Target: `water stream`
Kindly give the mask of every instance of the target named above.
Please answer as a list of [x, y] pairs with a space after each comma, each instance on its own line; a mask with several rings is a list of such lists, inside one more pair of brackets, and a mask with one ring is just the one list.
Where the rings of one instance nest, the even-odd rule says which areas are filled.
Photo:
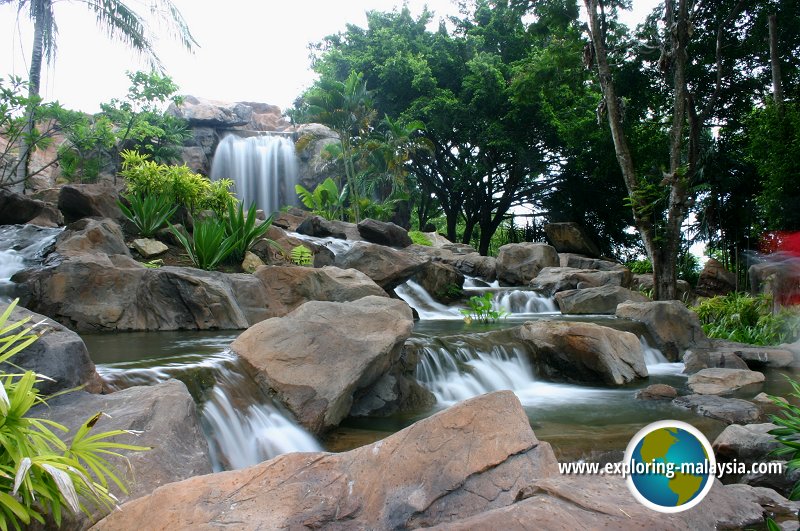
[[0, 230], [0, 303], [5, 304], [15, 296], [13, 284], [10, 279], [13, 275], [22, 270], [40, 263], [46, 250], [54, 243], [56, 237], [62, 232], [62, 228], [45, 228], [32, 225], [1, 225]]

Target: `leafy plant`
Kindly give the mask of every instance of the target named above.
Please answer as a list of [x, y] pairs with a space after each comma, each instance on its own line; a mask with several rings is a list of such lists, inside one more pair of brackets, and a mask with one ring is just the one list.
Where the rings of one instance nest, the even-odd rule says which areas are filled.
[[[779, 397], [769, 396], [770, 400], [777, 406], [781, 415], [771, 414], [769, 420], [780, 427], [767, 432], [775, 437], [781, 446], [772, 451], [770, 455], [781, 457], [788, 456], [789, 460], [786, 464], [788, 471], [800, 468], [800, 408]], [[787, 378], [793, 389], [789, 396], [800, 400], [800, 384], [788, 377]], [[790, 500], [800, 500], [800, 480], [794, 486], [789, 496]]]
[[237, 241], [236, 235], [226, 235], [227, 229], [226, 222], [215, 217], [211, 217], [196, 222], [191, 239], [186, 236], [173, 226], [169, 225], [170, 230], [181, 243], [193, 264], [200, 269], [213, 270], [232, 253]]
[[343, 206], [348, 194], [348, 189], [347, 184], [340, 192], [335, 182], [329, 177], [315, 187], [313, 193], [299, 184], [295, 186], [295, 190], [302, 203], [316, 214], [331, 220], [339, 218], [342, 212]]
[[[230, 255], [235, 262], [241, 262], [244, 258], [245, 254], [256, 240], [265, 234], [269, 229], [272, 223], [272, 216], [262, 223], [257, 223], [256, 212], [256, 206], [254, 202], [248, 210], [246, 216], [240, 203], [236, 209], [232, 204], [228, 204], [228, 215], [226, 219], [226, 236], [234, 241]], [[269, 240], [274, 245], [278, 245], [274, 242]]]
[[130, 194], [123, 197], [129, 202], [130, 206], [125, 205], [122, 201], [117, 201], [118, 205], [124, 214], [137, 228], [143, 237], [152, 237], [156, 231], [163, 227], [176, 211], [178, 206], [172, 202], [169, 198], [163, 195], [149, 195], [143, 197], [137, 194]]
[[723, 297], [714, 297], [703, 301], [693, 309], [697, 313], [705, 332], [709, 337], [759, 345], [772, 345], [795, 340], [800, 333], [800, 321], [795, 313], [788, 310], [782, 310], [776, 314], [772, 314], [772, 299], [767, 295], [753, 297], [740, 293], [732, 293]]
[[425, 246], [432, 246], [432, 242], [423, 232], [419, 231], [411, 230], [408, 234], [414, 244]]
[[478, 295], [470, 297], [466, 304], [468, 308], [460, 310], [465, 317], [465, 321], [469, 322], [476, 321], [484, 324], [496, 321], [498, 318], [505, 317], [508, 313], [504, 310], [498, 310], [493, 307], [493, 293], [487, 292], [481, 296]]
[[653, 272], [653, 267], [651, 261], [648, 259], [641, 260], [635, 260], [627, 263], [626, 266], [633, 274], [647, 274]]
[[295, 264], [301, 266], [308, 266], [312, 265], [313, 261], [313, 254], [309, 248], [303, 245], [298, 245], [291, 250], [290, 257], [291, 261]]
[[[33, 406], [46, 403], [34, 386], [38, 376], [32, 371], [24, 371], [19, 374], [0, 374], [0, 504], [0, 529], [8, 529], [9, 525], [18, 530], [34, 521], [44, 525], [46, 513], [51, 514], [56, 524], [60, 526], [65, 508], [71, 512], [87, 511], [85, 501], [110, 508], [115, 506], [116, 499], [109, 489], [109, 482], [114, 483], [122, 492], [127, 492], [125, 486], [114, 473], [107, 457], [125, 458], [118, 450], [145, 450], [149, 448], [110, 441], [111, 438], [131, 432], [124, 430], [115, 430], [99, 433], [90, 433], [102, 414], [98, 412], [81, 425], [69, 444], [64, 443], [52, 430], [68, 433], [68, 428], [53, 421], [27, 416]], [[14, 300], [0, 316], [0, 362], [4, 362], [39, 338], [30, 327], [26, 327], [29, 317], [9, 324], [8, 320], [18, 300]]]

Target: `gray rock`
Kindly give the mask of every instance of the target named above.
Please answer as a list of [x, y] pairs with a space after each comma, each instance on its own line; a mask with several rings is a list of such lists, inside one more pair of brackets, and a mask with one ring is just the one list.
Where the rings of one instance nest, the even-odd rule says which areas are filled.
[[334, 220], [327, 220], [319, 216], [313, 216], [303, 221], [297, 228], [296, 232], [306, 235], [323, 238], [330, 237], [355, 241], [362, 241], [364, 240], [355, 224]]
[[131, 246], [145, 259], [157, 256], [169, 250], [168, 246], [157, 240], [146, 238], [134, 239]]
[[620, 303], [615, 313], [617, 317], [644, 323], [655, 343], [655, 347], [662, 351], [667, 358], [672, 361], [680, 360], [683, 354], [687, 349], [701, 347], [710, 347], [710, 343], [702, 329], [699, 319], [696, 314], [679, 301], [656, 301], [638, 303], [630, 302]]
[[407, 231], [401, 227], [391, 222], [383, 222], [368, 218], [363, 220], [357, 224], [358, 231], [363, 238], [369, 242], [392, 247], [401, 248], [407, 247], [413, 243]]
[[684, 373], [688, 374], [692, 374], [707, 368], [725, 368], [747, 370], [748, 368], [745, 362], [733, 352], [714, 349], [709, 349], [698, 348], [685, 351], [683, 359], [685, 366]]
[[125, 243], [121, 227], [112, 219], [82, 219], [69, 225], [56, 239], [55, 250], [59, 255], [67, 257], [93, 254], [130, 256], [130, 251]]
[[713, 258], [708, 259], [701, 272], [698, 281], [695, 291], [699, 295], [705, 297], [710, 297], [726, 295], [731, 292], [736, 290], [736, 275], [725, 268], [722, 263]]
[[600, 249], [579, 224], [572, 222], [563, 222], [559, 223], [551, 223], [545, 224], [544, 229], [548, 239], [559, 253], [574, 253], [594, 257], [600, 257]]
[[532, 288], [546, 296], [553, 296], [558, 292], [567, 290], [582, 289], [609, 285], [625, 287], [626, 275], [624, 271], [602, 271], [586, 269], [580, 269], [557, 267], [545, 267], [529, 284]]
[[594, 258], [572, 253], [559, 253], [559, 266], [580, 269], [591, 269], [605, 271], [623, 271], [630, 275], [630, 270], [620, 263], [609, 260], [598, 258]]
[[452, 265], [439, 262], [426, 262], [415, 275], [414, 280], [420, 284], [434, 299], [445, 304], [449, 304], [458, 298], [464, 283], [464, 275], [460, 272]]
[[723, 368], [708, 368], [691, 375], [688, 379], [688, 385], [692, 391], [698, 394], [709, 394], [713, 395], [726, 394], [741, 388], [745, 386], [763, 383], [765, 379], [764, 375], [759, 372], [747, 370]]
[[715, 439], [712, 445], [717, 458], [727, 462], [735, 460], [748, 463], [769, 461], [769, 453], [782, 445], [768, 432], [779, 427], [771, 423], [761, 423], [759, 424], [737, 425], [730, 425]]
[[72, 184], [62, 186], [58, 201], [58, 208], [62, 213], [66, 222], [71, 223], [82, 218], [91, 217], [111, 218], [118, 220], [125, 219], [117, 203], [119, 195], [117, 189], [104, 184]]
[[607, 286], [563, 291], [556, 293], [555, 299], [562, 314], [614, 314], [619, 303], [628, 301], [635, 302], [646, 302], [650, 300], [641, 294], [619, 286]]
[[695, 394], [676, 398], [672, 403], [677, 406], [691, 409], [700, 415], [720, 420], [728, 424], [745, 424], [757, 422], [760, 418], [760, 411], [758, 407], [748, 401], [732, 398], [725, 398], [714, 395], [701, 395]]
[[351, 248], [344, 253], [336, 256], [335, 265], [343, 269], [353, 268], [363, 272], [385, 290], [391, 290], [415, 275], [426, 261], [412, 254], [387, 247], [363, 242], [356, 242]]
[[555, 248], [547, 244], [526, 242], [508, 244], [504, 245], [499, 249], [496, 261], [496, 270], [497, 278], [502, 282], [512, 285], [524, 285], [536, 277], [543, 268], [557, 266], [559, 262], [558, 255]]

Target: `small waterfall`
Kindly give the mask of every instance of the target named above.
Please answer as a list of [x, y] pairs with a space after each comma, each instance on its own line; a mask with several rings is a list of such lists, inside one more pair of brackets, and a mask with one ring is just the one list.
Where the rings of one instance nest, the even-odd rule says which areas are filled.
[[507, 290], [497, 291], [495, 295], [494, 302], [495, 306], [511, 314], [528, 314], [551, 313], [559, 313], [553, 298], [544, 297], [533, 291], [513, 289], [514, 290]]
[[17, 272], [40, 263], [46, 250], [52, 245], [57, 235], [62, 232], [63, 228], [44, 228], [31, 225], [9, 225], [0, 227], [0, 303], [9, 300], [13, 297], [13, 285], [10, 279]]
[[413, 280], [409, 280], [394, 289], [395, 294], [403, 300], [411, 307], [415, 309], [419, 315], [420, 319], [462, 319], [463, 315], [458, 308], [445, 305], [436, 301], [432, 297], [423, 287]]
[[209, 445], [214, 471], [245, 468], [288, 452], [323, 451], [315, 438], [296, 424], [265, 396], [245, 371], [236, 355], [227, 350], [217, 355], [179, 356], [159, 359], [159, 366], [145, 366], [148, 362], [125, 362], [97, 366], [99, 374], [116, 390], [136, 385], [152, 385], [173, 378], [183, 380], [198, 403], [201, 423]]
[[279, 210], [282, 206], [296, 204], [297, 195], [295, 191], [298, 175], [298, 164], [294, 144], [291, 139], [281, 136], [262, 135], [242, 138], [230, 133], [221, 140], [212, 159], [211, 180], [228, 178], [233, 180], [236, 194], [246, 208], [253, 202], [268, 215]]
[[645, 361], [649, 375], [667, 375], [672, 374], [679, 375], [683, 374], [684, 367], [684, 363], [673, 363], [669, 362], [662, 352], [658, 349], [650, 346], [643, 336], [640, 340]]
[[343, 254], [350, 250], [355, 242], [350, 240], [345, 240], [333, 237], [325, 237], [323, 238], [302, 234], [295, 232], [287, 232], [287, 235], [307, 242], [326, 247], [331, 250], [335, 256]]
[[488, 282], [476, 277], [466, 276], [465, 274], [465, 280], [463, 286], [465, 290], [471, 289], [482, 288], [498, 288], [500, 287], [498, 279], [492, 282]]

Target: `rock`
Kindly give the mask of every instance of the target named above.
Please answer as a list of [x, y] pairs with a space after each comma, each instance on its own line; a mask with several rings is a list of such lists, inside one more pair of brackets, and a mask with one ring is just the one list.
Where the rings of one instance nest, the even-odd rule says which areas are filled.
[[559, 223], [550, 223], [543, 225], [547, 238], [559, 253], [574, 253], [584, 255], [591, 257], [599, 257], [601, 253], [598, 246], [591, 239], [583, 228], [575, 222], [563, 222]]
[[362, 242], [356, 242], [351, 248], [344, 253], [336, 256], [335, 265], [343, 269], [354, 268], [364, 273], [385, 290], [393, 289], [416, 274], [426, 261], [411, 254], [399, 251], [388, 247]]
[[[60, 423], [70, 428], [72, 432], [97, 412], [106, 413], [98, 421], [93, 431], [136, 430], [140, 435], [125, 434], [114, 438], [116, 442], [151, 447], [148, 451], [133, 452], [125, 450], [120, 451], [127, 459], [105, 456], [114, 466], [115, 473], [129, 489], [128, 494], [122, 493], [112, 485], [112, 490], [121, 503], [148, 495], [161, 486], [211, 472], [211, 464], [207, 443], [201, 429], [194, 401], [182, 381], [171, 380], [154, 386], [134, 387], [107, 395], [93, 395], [83, 392], [68, 393], [48, 401], [48, 405], [33, 409], [34, 416], [46, 418]], [[89, 523], [85, 515], [65, 514], [65, 528], [86, 529]], [[91, 507], [92, 519], [97, 520], [110, 512], [102, 507]]]
[[135, 250], [145, 259], [151, 258], [160, 255], [169, 250], [168, 246], [157, 240], [146, 238], [142, 238], [133, 240], [132, 245]]
[[[653, 278], [652, 274], [636, 274], [632, 276], [630, 288], [648, 294], [646, 293], [652, 294], [654, 287]], [[676, 285], [678, 301], [691, 302], [694, 298], [691, 287], [687, 281], [679, 279]]]
[[712, 445], [717, 459], [727, 462], [735, 460], [748, 463], [763, 462], [770, 460], [768, 454], [781, 446], [774, 436], [766, 433], [779, 427], [769, 422], [760, 424], [736, 425], [729, 425], [714, 441]]
[[695, 373], [707, 368], [725, 368], [747, 370], [747, 366], [741, 358], [732, 352], [713, 349], [695, 348], [685, 352], [683, 359], [685, 366], [684, 373], [689, 374]]
[[376, 382], [400, 357], [405, 340], [409, 337], [413, 326], [411, 310], [404, 302], [383, 297], [370, 296], [350, 303], [308, 302], [283, 318], [274, 318], [258, 323], [241, 334], [231, 345], [231, 349], [241, 357], [253, 373], [256, 380], [265, 391], [276, 395], [294, 415], [300, 423], [314, 433], [321, 433], [337, 425], [349, 413], [355, 392]]
[[648, 331], [655, 342], [655, 346], [671, 361], [678, 361], [687, 349], [699, 347], [707, 347], [711, 344], [702, 329], [698, 316], [679, 301], [655, 301], [653, 302], [625, 302], [618, 305], [615, 315], [620, 318], [627, 319], [644, 323]]
[[439, 262], [425, 262], [413, 279], [418, 283], [436, 300], [445, 304], [449, 304], [461, 296], [464, 280], [464, 276], [452, 265]]
[[[765, 472], [757, 471], [747, 473], [736, 479], [738, 483], [758, 488], [765, 488], [773, 490], [781, 495], [786, 497], [790, 496], [795, 484], [800, 480], [800, 469], [788, 470], [784, 462], [767, 459], [769, 460], [762, 461], [767, 466], [774, 466], [781, 471], [773, 471], [769, 469]], [[795, 517], [794, 527], [785, 527], [782, 529], [790, 529], [794, 531], [797, 529], [797, 521]]]
[[250, 251], [246, 251], [244, 259], [241, 265], [243, 271], [247, 273], [253, 273], [261, 266], [265, 265], [263, 261], [256, 255]]
[[677, 396], [677, 390], [672, 386], [665, 384], [654, 384], [638, 391], [635, 396], [636, 399], [645, 400], [674, 400]]
[[567, 290], [580, 289], [610, 285], [625, 287], [626, 274], [622, 271], [604, 271], [555, 267], [546, 267], [528, 284], [535, 290], [546, 296], [553, 296], [558, 292]]
[[[251, 468], [191, 479], [163, 487], [150, 496], [127, 504], [96, 526], [97, 531], [136, 528], [137, 522], [156, 521], [165, 529], [206, 529], [217, 526], [251, 529], [399, 529], [430, 526], [513, 504], [518, 491], [536, 479], [558, 476], [557, 467], [550, 445], [537, 440], [530, 428], [527, 416], [513, 393], [504, 391], [473, 398], [442, 411], [378, 442], [340, 454], [310, 453], [284, 455]], [[635, 504], [623, 486], [614, 491], [625, 493], [631, 505]]]
[[294, 207], [292, 207], [287, 210], [275, 213], [272, 226], [274, 228], [279, 228], [290, 231], [294, 231], [306, 220], [313, 216], [310, 212]]
[[714, 343], [719, 351], [729, 353], [738, 357], [751, 369], [778, 368], [783, 368], [791, 365], [795, 362], [796, 356], [791, 350], [784, 348], [768, 347], [756, 346], [731, 342], [715, 340]]
[[66, 222], [71, 223], [82, 218], [93, 217], [111, 218], [117, 220], [125, 219], [117, 203], [119, 195], [116, 189], [111, 186], [100, 184], [70, 184], [62, 187], [58, 198], [58, 208], [62, 213]]
[[446, 245], [452, 245], [452, 242], [442, 235], [437, 232], [434, 231], [430, 232], [422, 232], [428, 239], [431, 243], [431, 246], [434, 247], [440, 248]]
[[210, 167], [210, 161], [205, 149], [199, 146], [184, 146], [180, 148], [180, 161], [185, 165], [190, 168], [193, 173], [199, 173], [204, 175], [208, 174]]
[[526, 323], [516, 331], [519, 338], [533, 345], [535, 366], [538, 372], [546, 378], [582, 382], [600, 382], [611, 385], [621, 385], [639, 377], [647, 377], [648, 374], [639, 340], [634, 334], [588, 323], [560, 321], [538, 321]]
[[496, 261], [497, 278], [502, 282], [512, 285], [523, 285], [535, 278], [544, 267], [558, 266], [559, 258], [555, 248], [545, 244], [524, 242], [526, 243], [513, 243], [504, 245], [499, 249]]
[[228, 128], [248, 125], [251, 121], [253, 110], [250, 106], [240, 103], [223, 102], [190, 96], [185, 96], [180, 105], [171, 104], [166, 113], [188, 120], [189, 127], [201, 127]]
[[[321, 267], [333, 265], [335, 259], [335, 255], [328, 247], [289, 235], [284, 229], [272, 225], [266, 233], [266, 237], [256, 241], [251, 250], [267, 263], [288, 263], [293, 249], [298, 246], [303, 246], [309, 249], [313, 255], [313, 267]], [[278, 250], [266, 238], [272, 240], [279, 248]]]
[[357, 241], [363, 241], [363, 238], [355, 224], [340, 221], [328, 220], [319, 216], [314, 216], [305, 220], [297, 227], [296, 232], [306, 235], [322, 238], [329, 237]]
[[708, 368], [691, 375], [688, 379], [688, 385], [692, 391], [698, 394], [716, 395], [729, 393], [748, 385], [763, 383], [765, 379], [764, 375], [759, 372], [747, 370], [723, 368]]
[[614, 314], [618, 304], [628, 301], [637, 302], [646, 302], [650, 300], [641, 294], [619, 286], [606, 285], [598, 287], [556, 292], [555, 299], [562, 314]]
[[113, 219], [83, 219], [69, 225], [57, 238], [55, 244], [55, 251], [60, 255], [66, 257], [93, 255], [119, 255], [130, 256], [130, 251], [124, 240], [122, 229]]
[[736, 290], [736, 278], [735, 274], [727, 270], [720, 262], [713, 258], [709, 258], [700, 274], [695, 291], [699, 296], [710, 297], [726, 295], [731, 292]]
[[393, 223], [374, 220], [369, 218], [363, 220], [357, 224], [358, 231], [363, 238], [369, 242], [392, 247], [403, 248], [408, 246], [413, 243], [408, 233], [408, 231]]
[[[97, 394], [103, 390], [103, 381], [97, 373], [86, 346], [81, 338], [74, 332], [44, 316], [17, 306], [10, 315], [8, 323], [16, 322], [26, 317], [31, 317], [25, 327], [36, 325], [33, 331], [40, 335], [39, 339], [13, 356], [10, 361], [24, 370], [30, 370], [48, 377], [35, 385], [42, 394], [46, 395], [83, 386], [86, 391]], [[0, 372], [7, 373], [15, 373], [19, 371], [3, 362]]]
[[319, 269], [290, 266], [266, 266], [257, 269], [254, 275], [263, 285], [266, 291], [263, 303], [266, 307], [266, 317], [282, 317], [309, 301], [345, 302], [358, 300], [368, 296], [387, 296], [386, 292], [367, 276], [356, 269], [342, 269], [335, 267], [324, 267]]
[[455, 257], [451, 263], [458, 270], [465, 275], [481, 278], [487, 281], [493, 281], [496, 277], [496, 259], [493, 257], [483, 256], [476, 252], [472, 252], [462, 256]]
[[581, 269], [591, 269], [605, 271], [620, 271], [627, 272], [628, 276], [631, 274], [629, 269], [620, 263], [609, 260], [598, 258], [594, 258], [572, 253], [559, 253], [559, 266]]
[[[755, 403], [761, 405], [773, 406], [774, 404], [767, 393], [761, 392], [755, 396], [751, 401]], [[783, 397], [777, 397], [780, 402], [787, 403], [789, 402]]]
[[676, 398], [672, 403], [677, 406], [691, 409], [700, 415], [723, 421], [728, 424], [745, 424], [757, 422], [760, 417], [760, 412], [758, 407], [748, 401], [732, 398], [725, 398], [714, 395], [704, 395], [694, 394]]
[[0, 225], [5, 225], [24, 224], [35, 218], [41, 214], [45, 207], [45, 203], [13, 192], [7, 189], [0, 189]]
[[326, 147], [331, 144], [339, 144], [340, 140], [336, 132], [321, 124], [302, 124], [297, 127], [297, 139], [295, 143], [299, 162], [299, 168], [300, 184], [310, 191], [329, 177], [335, 180], [341, 186], [341, 175], [337, 165], [330, 163], [330, 157], [325, 154]]

